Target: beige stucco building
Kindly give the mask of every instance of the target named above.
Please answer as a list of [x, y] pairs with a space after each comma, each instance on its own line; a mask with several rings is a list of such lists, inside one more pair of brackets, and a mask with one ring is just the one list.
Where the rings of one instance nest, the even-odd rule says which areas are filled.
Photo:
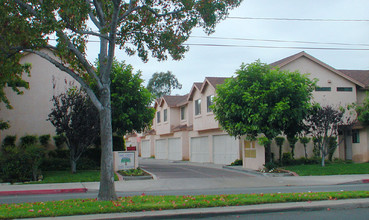
[[[0, 118], [10, 123], [10, 128], [6, 130], [0, 131], [0, 138], [1, 142], [6, 135], [16, 135], [18, 139], [25, 135], [39, 135], [50, 134], [51, 136], [55, 135], [55, 128], [47, 119], [52, 107], [51, 99], [54, 94], [56, 95], [64, 92], [71, 82], [74, 82], [73, 78], [61, 71], [48, 61], [32, 53], [28, 53], [21, 59], [21, 63], [31, 63], [31, 75], [22, 77], [29, 83], [29, 90], [24, 89], [24, 95], [18, 95], [9, 88], [5, 88], [6, 95], [14, 109], [7, 109], [3, 103], [0, 104]], [[51, 56], [54, 57], [50, 51], [43, 50]]]
[[[243, 139], [235, 139], [222, 130], [215, 119], [212, 111], [209, 107], [212, 103], [212, 99], [216, 93], [216, 86], [223, 83], [226, 78], [218, 77], [206, 77], [202, 83], [194, 83], [190, 92], [183, 96], [164, 96], [155, 102], [156, 114], [151, 132], [134, 138], [135, 145], [140, 145], [140, 152], [142, 157], [154, 157], [158, 159], [181, 160], [189, 160], [193, 162], [224, 164], [229, 164], [237, 159], [243, 159], [245, 168], [257, 169], [261, 168], [265, 162], [265, 149], [256, 142], [250, 142]], [[345, 70], [338, 70], [304, 52], [299, 53], [270, 64], [283, 70], [298, 71], [303, 74], [309, 74], [309, 78], [318, 79], [318, 88], [313, 93], [313, 100], [323, 105], [344, 106], [353, 103], [362, 103], [369, 85], [369, 71]], [[341, 143], [334, 156], [338, 158], [362, 162], [369, 161], [369, 128], [356, 125], [352, 131], [340, 136]], [[295, 158], [304, 157], [303, 145], [298, 142], [295, 149]], [[273, 142], [272, 149], [276, 159], [278, 159], [278, 148]], [[283, 148], [283, 152], [290, 152], [287, 140]], [[312, 145], [311, 142], [308, 146], [308, 155], [312, 157]]]

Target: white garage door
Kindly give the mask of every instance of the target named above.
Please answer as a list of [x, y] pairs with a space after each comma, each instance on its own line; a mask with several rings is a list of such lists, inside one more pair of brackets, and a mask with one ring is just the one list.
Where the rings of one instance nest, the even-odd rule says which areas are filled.
[[205, 137], [201, 137], [191, 138], [191, 150], [190, 161], [195, 162], [202, 162], [202, 163], [206, 162], [210, 162], [210, 159], [209, 154], [210, 156], [209, 148], [208, 137], [207, 136]]
[[181, 139], [179, 138], [169, 138], [168, 141], [168, 159], [171, 160], [182, 160], [182, 150]]
[[167, 159], [167, 139], [162, 139], [160, 140], [156, 140], [155, 145], [155, 158], [158, 159]]
[[213, 136], [213, 162], [216, 164], [229, 164], [233, 162], [237, 159], [239, 158], [239, 144], [237, 139], [228, 135], [216, 135], [218, 136]]
[[141, 157], [146, 158], [150, 157], [151, 156], [150, 147], [150, 141], [148, 140], [142, 140], [141, 145]]

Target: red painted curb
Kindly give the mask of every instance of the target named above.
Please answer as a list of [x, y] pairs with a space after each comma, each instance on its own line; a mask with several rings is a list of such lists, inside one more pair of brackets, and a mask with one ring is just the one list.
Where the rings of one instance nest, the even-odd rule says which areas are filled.
[[369, 183], [369, 179], [362, 179], [362, 183]]
[[56, 189], [38, 190], [29, 190], [11, 191], [0, 191], [0, 196], [17, 195], [26, 195], [45, 194], [50, 194], [69, 193], [82, 193], [87, 192], [87, 189], [85, 188], [76, 188], [72, 189]]

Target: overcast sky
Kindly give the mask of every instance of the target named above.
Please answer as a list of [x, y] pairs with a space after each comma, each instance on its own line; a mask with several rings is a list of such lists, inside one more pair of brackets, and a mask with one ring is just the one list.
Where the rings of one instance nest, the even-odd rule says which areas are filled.
[[[369, 69], [369, 21], [296, 21], [253, 19], [236, 19], [231, 17], [266, 18], [312, 19], [361, 20], [369, 20], [369, 0], [312, 0], [308, 1], [288, 0], [244, 0], [239, 7], [232, 11], [227, 19], [217, 25], [215, 33], [209, 36], [215, 38], [240, 38], [245, 40], [197, 38], [208, 36], [200, 29], [194, 30], [187, 44], [236, 45], [234, 46], [199, 46], [191, 45], [183, 60], [157, 62], [155, 58], [150, 58], [150, 62], [144, 63], [136, 56], [129, 57], [121, 51], [117, 51], [117, 60], [124, 60], [133, 66], [135, 70], [141, 70], [143, 79], [147, 82], [153, 73], [160, 72], [172, 71], [183, 85], [182, 90], [175, 90], [172, 95], [179, 94], [183, 95], [189, 92], [194, 82], [203, 82], [204, 78], [208, 76], [214, 77], [219, 76], [231, 77], [242, 63], [250, 63], [259, 59], [265, 63], [270, 63], [302, 51], [304, 51], [337, 69]], [[89, 60], [95, 60], [98, 52], [97, 43], [90, 43], [88, 47]], [[366, 49], [368, 50], [349, 50], [315, 49], [310, 48], [335, 48]], [[353, 45], [319, 44], [319, 43], [340, 43]], [[318, 43], [299, 43], [291, 41], [305, 41]], [[267, 40], [289, 41], [291, 42], [258, 41]], [[265, 47], [291, 47], [289, 48], [263, 48]]]

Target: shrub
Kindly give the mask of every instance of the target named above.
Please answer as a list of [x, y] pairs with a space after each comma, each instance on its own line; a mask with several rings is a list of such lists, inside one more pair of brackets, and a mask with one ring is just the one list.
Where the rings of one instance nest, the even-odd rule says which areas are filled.
[[69, 158], [48, 158], [44, 159], [41, 165], [41, 170], [48, 171], [64, 171], [69, 169], [70, 167], [70, 162]]
[[57, 135], [53, 137], [55, 145], [56, 145], [57, 149], [62, 149], [64, 146], [64, 144], [66, 140], [65, 136], [61, 135]]
[[293, 160], [292, 156], [290, 152], [286, 152], [288, 153], [283, 153], [282, 158], [283, 164], [286, 165], [291, 165]]
[[123, 136], [113, 135], [113, 151], [124, 151], [126, 149], [125, 144], [125, 142]]
[[237, 159], [229, 165], [234, 166], [244, 165], [243, 164], [243, 160], [241, 159]]
[[99, 169], [100, 160], [96, 161], [86, 157], [82, 157], [82, 158], [78, 160], [77, 165], [77, 169], [80, 170], [95, 170]]
[[40, 147], [42, 146], [32, 145], [28, 145], [30, 146], [26, 146], [24, 153], [25, 153], [27, 161], [27, 164], [29, 164], [31, 168], [32, 172], [33, 181], [37, 181], [38, 180], [38, 176], [42, 173], [41, 172], [39, 169], [42, 162], [44, 158], [45, 152], [44, 148]]
[[5, 152], [3, 152], [0, 158], [0, 164], [2, 176], [2, 181], [14, 183], [15, 182], [21, 182], [33, 180], [37, 180], [38, 176], [40, 172], [39, 168], [44, 157], [44, 150], [42, 147], [35, 145], [25, 145], [21, 146], [10, 148]]
[[16, 136], [7, 135], [3, 140], [2, 146], [4, 147], [9, 146], [13, 146], [14, 148], [16, 140]]
[[20, 138], [20, 146], [24, 147], [37, 144], [38, 143], [38, 139], [36, 135], [26, 135]]
[[38, 138], [40, 143], [41, 143], [42, 146], [47, 147], [47, 146], [49, 143], [51, 137], [50, 134], [45, 134], [47, 135], [42, 135]]
[[264, 164], [265, 169], [268, 171], [272, 170], [278, 167], [277, 166], [274, 162], [268, 162]]

